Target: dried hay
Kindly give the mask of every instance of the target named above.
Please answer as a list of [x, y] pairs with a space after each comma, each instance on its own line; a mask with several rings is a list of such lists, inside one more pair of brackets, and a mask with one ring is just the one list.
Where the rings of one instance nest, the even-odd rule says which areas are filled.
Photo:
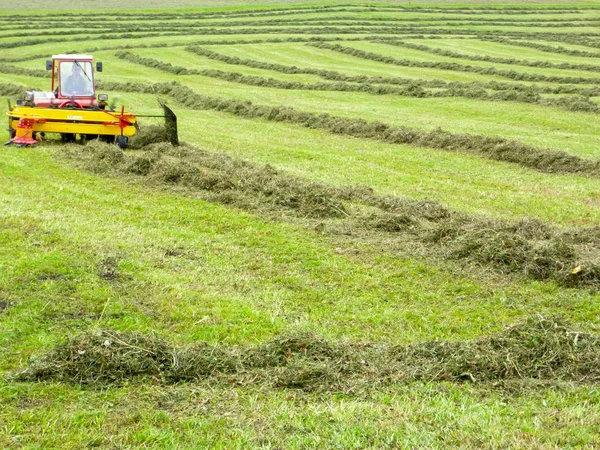
[[261, 345], [228, 347], [203, 343], [185, 347], [173, 345], [154, 334], [100, 330], [86, 332], [66, 340], [44, 356], [31, 360], [27, 369], [13, 377], [21, 381], [54, 380], [100, 387], [109, 384], [120, 384], [129, 380], [150, 378], [165, 383], [206, 379], [233, 381], [239, 384], [262, 384], [271, 387], [317, 390], [350, 391], [355, 385], [406, 383], [414, 380], [468, 382], [496, 382], [506, 380], [543, 380], [551, 382], [564, 381], [594, 384], [600, 382], [600, 339], [597, 335], [575, 330], [570, 323], [561, 318], [535, 316], [499, 332], [477, 340], [452, 342], [436, 341], [399, 346], [380, 344], [331, 343], [310, 333], [285, 334]]
[[130, 139], [128, 144], [128, 148], [133, 149], [140, 149], [145, 147], [151, 144], [163, 142], [168, 142], [167, 133], [165, 127], [160, 126], [156, 125], [148, 125], [150, 126], [141, 127], [134, 136]]
[[65, 154], [82, 166], [98, 173], [122, 177], [131, 177], [140, 182], [159, 188], [174, 188], [179, 192], [188, 192], [207, 200], [229, 205], [277, 219], [293, 217], [300, 220], [313, 219], [311, 227], [315, 226], [314, 220], [330, 220], [330, 230], [342, 227], [350, 231], [357, 230], [382, 243], [395, 234], [403, 233], [411, 239], [427, 246], [429, 254], [438, 258], [463, 260], [479, 266], [489, 267], [503, 274], [517, 274], [539, 280], [554, 280], [566, 286], [597, 289], [600, 284], [600, 271], [596, 264], [586, 260], [598, 253], [600, 234], [597, 230], [564, 233], [536, 219], [525, 219], [515, 222], [474, 217], [454, 211], [434, 201], [382, 196], [365, 186], [339, 187], [309, 181], [289, 175], [268, 165], [263, 166], [185, 145], [175, 147], [165, 142], [149, 145], [133, 153], [123, 152], [114, 146], [94, 141], [79, 150], [70, 148]]

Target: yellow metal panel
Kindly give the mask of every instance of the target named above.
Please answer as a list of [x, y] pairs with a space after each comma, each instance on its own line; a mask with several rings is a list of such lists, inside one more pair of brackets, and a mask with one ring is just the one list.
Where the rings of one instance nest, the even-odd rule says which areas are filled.
[[[86, 134], [109, 135], [121, 135], [121, 129], [116, 125], [91, 124], [83, 123], [57, 122], [48, 122], [44, 123], [37, 123], [33, 125], [33, 131], [37, 132], [60, 133]], [[128, 136], [133, 136], [137, 130], [132, 126], [128, 126], [123, 129], [123, 135]], [[17, 129], [18, 120], [12, 120], [11, 125], [12, 129]]]
[[[16, 106], [11, 110], [5, 114], [15, 118], [27, 118], [53, 120], [63, 121], [92, 122], [98, 123], [109, 122], [119, 123], [120, 112], [93, 111], [89, 110], [75, 109], [45, 108], [40, 108], [21, 106]], [[124, 113], [126, 119], [132, 123], [136, 122], [135, 116], [130, 113]]]

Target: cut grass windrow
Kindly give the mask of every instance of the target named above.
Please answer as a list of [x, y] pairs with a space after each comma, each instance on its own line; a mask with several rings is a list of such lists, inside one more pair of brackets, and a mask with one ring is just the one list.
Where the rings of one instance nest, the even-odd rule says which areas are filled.
[[526, 60], [514, 58], [505, 58], [486, 55], [474, 55], [456, 52], [450, 50], [440, 49], [421, 44], [410, 43], [398, 40], [389, 40], [383, 40], [371, 41], [377, 43], [382, 43], [390, 45], [412, 49], [446, 57], [478, 61], [525, 66], [529, 67], [552, 68], [563, 70], [578, 70], [594, 72], [600, 72], [600, 65], [578, 64], [564, 62], [560, 63], [553, 63], [548, 61], [534, 60]]
[[[345, 26], [354, 27], [358, 24], [364, 27], [393, 27], [398, 26], [421, 27], [423, 32], [427, 32], [429, 27], [455, 27], [494, 26], [550, 28], [570, 28], [586, 26], [597, 27], [600, 21], [586, 19], [576, 22], [565, 21], [549, 23], [533, 21], [487, 21], [468, 21], [463, 18], [446, 21], [434, 20], [427, 18], [402, 19], [384, 18], [373, 19], [349, 18], [345, 20], [340, 17], [334, 18], [323, 17], [307, 19], [279, 19], [211, 22], [203, 23], [198, 21], [145, 23], [138, 26], [132, 26], [130, 22], [119, 24], [102, 22], [95, 24], [86, 24], [86, 28], [75, 28], [73, 24], [64, 24], [65, 29], [57, 31], [46, 30], [37, 32], [23, 31], [23, 27], [0, 28], [0, 31], [13, 31], [2, 35], [3, 38], [67, 35], [87, 34], [100, 34], [108, 32], [116, 33], [121, 32], [133, 33], [160, 32], [176, 32], [185, 28], [192, 32], [203, 28], [238, 27], [256, 27], [300, 25], [306, 26], [335, 27]], [[40, 23], [40, 27], [55, 25]]]
[[[258, 118], [271, 121], [291, 123], [309, 128], [325, 130], [332, 133], [382, 141], [387, 143], [406, 144], [452, 151], [460, 151], [495, 160], [509, 162], [542, 172], [579, 174], [595, 177], [600, 176], [600, 162], [581, 158], [556, 149], [540, 149], [521, 142], [500, 137], [465, 134], [454, 134], [438, 129], [430, 132], [401, 126], [392, 126], [379, 122], [368, 122], [362, 119], [353, 119], [301, 111], [283, 106], [278, 107], [255, 105], [248, 101], [203, 96], [176, 82], [149, 85], [138, 83], [112, 83], [98, 81], [98, 89], [127, 92], [154, 93], [172, 96], [176, 100], [191, 109], [216, 110], [247, 118]], [[22, 96], [26, 88], [18, 85], [0, 83], [0, 95], [12, 97]], [[418, 91], [408, 95], [419, 96]], [[577, 99], [566, 99], [572, 101]]]
[[0, 61], [0, 73], [6, 74], [17, 75], [22, 75], [40, 78], [50, 78], [52, 74], [48, 71], [39, 69], [29, 69], [16, 66], [6, 63]]
[[[585, 97], [600, 96], [600, 86], [594, 87], [585, 87], [573, 85], [543, 86], [496, 81], [482, 82], [473, 81], [469, 82], [446, 81], [442, 79], [423, 79], [396, 77], [370, 76], [364, 75], [352, 76], [335, 71], [308, 67], [301, 67], [261, 61], [247, 58], [243, 59], [222, 54], [193, 44], [186, 47], [185, 50], [207, 58], [233, 65], [241, 65], [254, 68], [274, 71], [286, 74], [306, 74], [315, 75], [330, 81], [340, 81], [354, 83], [387, 84], [404, 86], [406, 85], [424, 88], [465, 90], [471, 91], [464, 96], [472, 98], [478, 98], [477, 91], [485, 90], [504, 91], [513, 91], [510, 97], [515, 101], [522, 101], [528, 103], [535, 103], [537, 96], [534, 94], [575, 94]], [[525, 92], [524, 96], [519, 95], [514, 91]], [[355, 40], [365, 40], [361, 38]]]
[[2, 83], [0, 83], [0, 96], [10, 97], [12, 98], [19, 97], [20, 99], [26, 90], [32, 90], [21, 85]]
[[85, 385], [94, 388], [123, 384], [128, 381], [150, 379], [165, 384], [208, 379], [212, 381], [240, 385], [259, 384], [274, 389], [301, 389], [306, 391], [355, 393], [374, 386], [379, 387], [421, 380], [432, 382], [442, 381], [484, 383], [492, 387], [499, 382], [536, 380], [554, 383], [567, 381], [595, 386], [600, 380], [600, 339], [597, 335], [581, 331], [565, 320], [557, 317], [532, 317], [518, 324], [477, 340], [448, 342], [436, 341], [399, 346], [392, 346], [379, 343], [332, 343], [311, 333], [283, 334], [266, 343], [254, 346], [234, 346], [212, 345], [203, 342], [187, 346], [176, 345], [154, 334], [143, 334], [135, 331], [123, 332], [107, 329], [97, 329], [79, 334], [65, 340], [48, 353], [31, 361], [28, 369], [12, 376], [19, 381], [43, 381], [48, 380]]
[[[304, 38], [300, 37], [257, 39], [234, 39], [206, 40], [190, 42], [185, 42], [163, 43], [160, 42], [148, 44], [128, 44], [104, 47], [92, 47], [76, 50], [79, 52], [92, 53], [100, 51], [121, 50], [153, 48], [170, 48], [187, 46], [191, 44], [196, 45], [237, 45], [250, 44], [273, 43], [302, 43], [340, 41], [354, 41], [363, 40], [366, 38], [336, 37], [313, 36]], [[22, 62], [40, 59], [48, 58], [49, 54], [35, 54], [28, 56], [8, 57], [0, 58], [0, 63], [7, 63]], [[32, 76], [42, 76], [40, 75], [33, 75], [34, 72], [22, 73]]]
[[558, 46], [554, 46], [521, 40], [509, 39], [497, 36], [491, 37], [479, 36], [478, 39], [484, 41], [494, 42], [504, 44], [540, 50], [546, 52], [571, 55], [572, 56], [595, 58], [600, 58], [600, 52], [585, 51], [574, 49], [570, 49]]
[[[392, 86], [378, 85], [362, 82], [351, 83], [340, 80], [333, 82], [314, 83], [292, 82], [217, 70], [199, 70], [170, 64], [151, 58], [144, 58], [129, 52], [121, 51], [114, 55], [128, 61], [177, 75], [199, 75], [252, 86], [275, 88], [288, 90], [295, 89], [325, 91], [361, 92], [376, 95], [396, 95], [417, 98], [428, 98], [459, 97], [489, 101], [506, 101], [526, 103], [534, 103], [544, 106], [557, 107], [573, 111], [599, 113], [600, 107], [586, 97], [580, 96], [576, 97], [572, 96], [552, 99], [543, 98], [532, 89], [522, 90], [512, 88], [505, 90], [489, 93], [483, 88], [479, 86], [469, 85], [465, 87], [450, 84], [450, 88], [427, 91], [418, 81], [412, 82], [407, 78], [402, 88]], [[299, 73], [314, 73], [311, 69], [305, 70], [291, 67], [288, 72]], [[324, 71], [329, 76], [333, 76], [330, 72]], [[273, 65], [281, 68], [286, 66]], [[271, 64], [256, 64], [266, 66]], [[322, 72], [317, 69], [315, 72]], [[361, 77], [352, 77], [356, 79]]]
[[[372, 5], [337, 4], [333, 5], [306, 6], [300, 7], [278, 6], [277, 10], [251, 9], [240, 11], [220, 11], [186, 12], [185, 19], [195, 20], [221, 18], [260, 17], [280, 16], [303, 14], [351, 12], [400, 12], [457, 14], [476, 15], [490, 14], [495, 15], [547, 15], [580, 14], [586, 11], [593, 11], [599, 9], [588, 5], [584, 7], [569, 8], [565, 7], [545, 8], [524, 8], [504, 7], [500, 10], [496, 8], [431, 8], [418, 6], [398, 5]], [[181, 14], [162, 11], [160, 15], [142, 12], [122, 12], [116, 17], [103, 12], [63, 12], [59, 14], [50, 12], [46, 13], [44, 17], [58, 20], [84, 18], [100, 18], [117, 22], [122, 21], [130, 22], [152, 20], [164, 21], [183, 18]], [[9, 19], [21, 20], [28, 24], [32, 18], [28, 15], [16, 14], [8, 14], [2, 17]]]
[[600, 289], [600, 267], [592, 261], [582, 261], [577, 249], [584, 244], [587, 257], [600, 252], [597, 229], [585, 229], [565, 233], [536, 220], [509, 221], [474, 217], [451, 210], [436, 202], [377, 195], [368, 186], [340, 187], [307, 181], [272, 168], [187, 146], [175, 147], [162, 143], [145, 146], [148, 142], [165, 140], [160, 128], [151, 130], [146, 138], [142, 133], [132, 141], [132, 147], [142, 147], [142, 152], [125, 153], [113, 146], [93, 141], [86, 146], [72, 149], [62, 154], [79, 167], [101, 174], [124, 178], [163, 189], [174, 189], [179, 193], [185, 192], [206, 200], [236, 207], [278, 220], [287, 219], [306, 225], [302, 220], [311, 219], [308, 227], [329, 230], [334, 236], [339, 229], [351, 230], [384, 247], [395, 236], [418, 242], [436, 259], [463, 260], [476, 266], [489, 267], [501, 274], [514, 274], [537, 280], [553, 280], [565, 286]]
[[379, 122], [369, 122], [363, 119], [346, 118], [297, 110], [288, 106], [276, 106], [256, 105], [249, 101], [205, 96], [196, 93], [191, 89], [176, 82], [147, 85], [136, 83], [103, 83], [102, 88], [108, 90], [161, 94], [170, 96], [183, 105], [191, 109], [223, 111], [240, 117], [290, 123], [314, 129], [320, 129], [334, 134], [347, 135], [359, 138], [372, 139], [394, 144], [406, 144], [452, 151], [458, 151], [500, 161], [509, 162], [546, 173], [562, 173], [581, 174], [594, 177], [600, 176], [600, 161], [586, 160], [556, 149], [540, 149], [522, 142], [497, 136], [488, 136], [468, 134], [455, 134], [439, 129], [427, 131], [401, 126], [392, 126]]
[[[348, 15], [321, 15], [313, 17], [301, 18], [297, 17], [286, 19], [281, 18], [246, 21], [232, 21], [216, 22], [214, 17], [200, 17], [194, 14], [188, 15], [184, 17], [178, 16], [172, 16], [165, 18], [161, 16], [148, 16], [138, 19], [143, 21], [143, 27], [155, 29], [167, 26], [200, 26], [204, 25], [219, 26], [229, 26], [252, 25], [258, 26], [286, 24], [332, 24], [336, 23], [351, 24], [382, 24], [434, 24], [438, 26], [450, 26], [454, 24], [462, 25], [475, 23], [463, 17], [395, 17], [391, 16], [381, 17], [364, 17]], [[490, 18], [478, 17], [476, 25], [529, 26], [554, 28], [558, 27], [568, 27], [597, 26], [599, 19], [590, 17], [563, 19], [553, 17], [549, 18], [517, 17]], [[136, 27], [132, 26], [130, 20], [120, 22], [113, 19], [109, 23], [105, 18], [93, 19], [87, 17], [86, 28], [103, 29], [114, 31], [127, 31], [142, 30], [142, 25]], [[38, 22], [39, 26], [69, 28], [74, 26], [74, 20], [59, 20], [55, 18], [49, 18]], [[20, 31], [27, 22], [13, 20], [9, 26], [0, 27], [0, 31]], [[203, 24], [202, 20], [212, 20]]]
[[596, 84], [600, 83], [600, 78], [552, 76], [498, 69], [491, 67], [473, 66], [447, 62], [423, 61], [408, 59], [400, 59], [361, 50], [336, 44], [320, 43], [309, 44], [318, 48], [334, 51], [363, 59], [381, 62], [387, 64], [405, 67], [419, 67], [464, 72], [477, 73], [483, 75], [496, 76], [519, 81], [538, 82], [545, 82], [567, 84]]

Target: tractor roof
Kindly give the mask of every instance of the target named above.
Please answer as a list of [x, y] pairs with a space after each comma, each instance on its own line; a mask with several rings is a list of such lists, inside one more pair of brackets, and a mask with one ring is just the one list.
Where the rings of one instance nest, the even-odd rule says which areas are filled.
[[58, 55], [52, 55], [52, 59], [55, 60], [78, 60], [76, 61], [85, 60], [91, 60], [94, 58], [93, 57], [89, 55], [75, 54], [62, 54]]

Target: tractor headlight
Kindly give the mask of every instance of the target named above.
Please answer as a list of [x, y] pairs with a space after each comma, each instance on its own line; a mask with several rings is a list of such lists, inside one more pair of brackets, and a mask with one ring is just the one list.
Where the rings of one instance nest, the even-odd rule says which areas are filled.
[[25, 94], [24, 99], [26, 102], [30, 102], [34, 100], [34, 93], [31, 91], [27, 91]]
[[98, 101], [107, 101], [108, 99], [108, 94], [98, 94]]

